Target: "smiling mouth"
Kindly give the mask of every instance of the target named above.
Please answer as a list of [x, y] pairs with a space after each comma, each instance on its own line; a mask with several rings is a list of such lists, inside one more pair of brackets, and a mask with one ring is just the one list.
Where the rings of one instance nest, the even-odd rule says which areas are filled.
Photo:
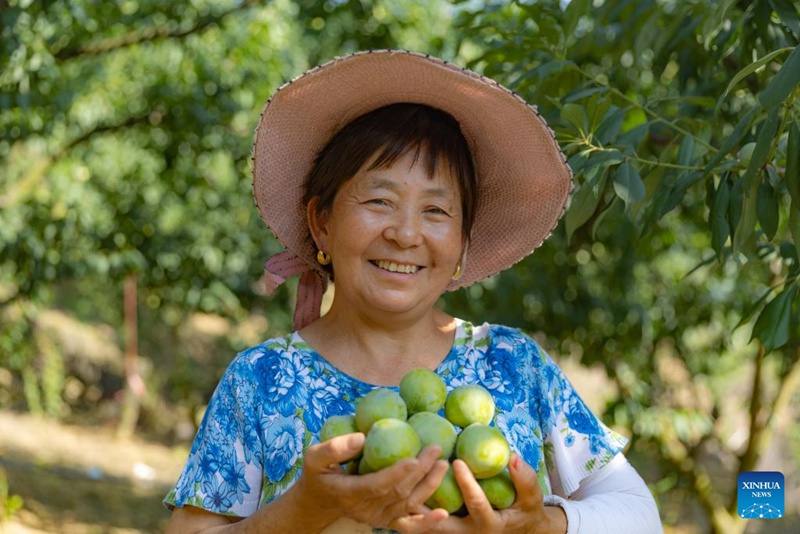
[[390, 272], [394, 272], [408, 274], [412, 274], [417, 272], [420, 268], [420, 267], [416, 265], [404, 264], [400, 264], [384, 260], [378, 260], [373, 262], [379, 268]]

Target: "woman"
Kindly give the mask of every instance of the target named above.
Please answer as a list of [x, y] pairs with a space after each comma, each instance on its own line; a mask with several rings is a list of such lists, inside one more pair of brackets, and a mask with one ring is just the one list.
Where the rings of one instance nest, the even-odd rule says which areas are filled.
[[[571, 174], [550, 130], [532, 107], [492, 81], [431, 57], [400, 51], [374, 51], [340, 58], [309, 72], [278, 90], [263, 112], [254, 144], [254, 194], [263, 219], [288, 250], [265, 264], [267, 285], [272, 290], [290, 275], [300, 274], [294, 332], [244, 351], [231, 364], [211, 400], [184, 471], [165, 503], [174, 510], [167, 532], [366, 532], [388, 528], [401, 532], [661, 533], [657, 508], [646, 486], [621, 453], [625, 440], [604, 426], [586, 407], [553, 361], [527, 335], [499, 325], [473, 325], [446, 314], [435, 306], [443, 292], [464, 287], [510, 267], [540, 245], [562, 216], [571, 185]], [[515, 453], [508, 467], [519, 497], [511, 508], [494, 512], [467, 466], [457, 459], [452, 465], [469, 513], [462, 518], [424, 506], [449, 467], [433, 446], [384, 470], [364, 476], [347, 475], [338, 465], [362, 450], [364, 434], [355, 433], [319, 443], [321, 423], [332, 414], [354, 413], [356, 400], [377, 386], [396, 388], [405, 372], [420, 367], [437, 371], [449, 389], [468, 383], [482, 384], [493, 394], [499, 410], [493, 422], [505, 435]], [[329, 277], [337, 283], [330, 310], [320, 318], [320, 302]]]

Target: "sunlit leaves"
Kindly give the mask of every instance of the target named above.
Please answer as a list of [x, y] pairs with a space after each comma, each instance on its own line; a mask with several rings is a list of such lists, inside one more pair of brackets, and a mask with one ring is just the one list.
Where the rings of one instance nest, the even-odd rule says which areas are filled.
[[[449, 43], [447, 8], [441, 0], [413, 6], [388, 0], [340, 2], [226, 0], [222, 2], [89, 2], [82, 1], [38, 3], [1, 10], [3, 49], [13, 56], [0, 67], [0, 153], [8, 181], [0, 191], [0, 272], [19, 297], [34, 298], [58, 281], [99, 276], [108, 285], [134, 271], [147, 302], [155, 311], [200, 309], [210, 312], [241, 315], [257, 297], [252, 289], [267, 256], [282, 249], [260, 221], [252, 202], [249, 159], [254, 127], [266, 98], [279, 86], [315, 63], [352, 50], [393, 46], [437, 53]], [[278, 299], [266, 306], [281, 307]]]
[[[737, 280], [759, 272], [768, 280], [779, 268], [781, 277], [794, 265], [790, 257], [773, 258], [768, 252], [797, 241], [798, 225], [794, 199], [800, 186], [791, 180], [798, 150], [793, 132], [800, 118], [796, 101], [796, 37], [792, 33], [795, 19], [786, 2], [759, 2], [757, 8], [747, 9], [732, 0], [707, 5], [694, 4], [672, 9], [656, 2], [622, 2], [588, 6], [589, 2], [571, 2], [561, 15], [537, 2], [505, 7], [494, 3], [492, 10], [474, 11], [462, 21], [477, 40], [490, 41], [477, 65], [503, 81], [508, 80], [522, 97], [534, 102], [555, 131], [575, 175], [576, 186], [563, 223], [573, 253], [599, 240], [605, 244], [624, 226], [639, 236], [634, 248], [641, 256], [630, 260], [652, 265], [656, 251], [649, 245], [664, 240], [677, 246], [686, 239], [698, 247], [692, 268], [700, 263], [719, 276]], [[542, 13], [545, 27], [555, 18], [570, 35], [555, 39], [552, 32], [522, 25], [520, 12], [535, 20]], [[759, 297], [741, 292], [740, 301], [724, 303], [726, 310], [742, 310]], [[669, 229], [680, 219], [693, 229], [686, 236]], [[525, 54], [521, 43], [536, 43]], [[702, 249], [714, 250], [711, 262]]]

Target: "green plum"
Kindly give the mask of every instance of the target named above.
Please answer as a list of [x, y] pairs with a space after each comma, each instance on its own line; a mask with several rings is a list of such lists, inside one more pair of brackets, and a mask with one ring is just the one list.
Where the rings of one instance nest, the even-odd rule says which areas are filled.
[[393, 418], [405, 421], [408, 415], [407, 407], [401, 396], [396, 392], [387, 388], [376, 388], [371, 391], [362, 397], [359, 401], [355, 411], [355, 418], [357, 429], [367, 435], [373, 424], [380, 419]]
[[449, 459], [453, 453], [457, 437], [457, 431], [453, 424], [443, 417], [434, 413], [423, 411], [413, 415], [408, 419], [408, 423], [412, 426], [420, 438], [422, 449], [429, 445], [439, 445], [441, 448], [440, 459]]
[[416, 368], [406, 373], [400, 382], [399, 391], [408, 408], [409, 415], [421, 412], [438, 412], [444, 405], [447, 395], [445, 383], [436, 373], [425, 368]]
[[476, 479], [483, 479], [492, 477], [500, 473], [507, 467], [511, 452], [507, 441], [499, 429], [479, 423], [474, 423], [461, 431], [457, 439], [456, 446], [456, 457], [464, 461], [470, 469]]
[[375, 422], [367, 435], [364, 446], [362, 462], [366, 461], [369, 467], [376, 471], [388, 467], [405, 458], [416, 457], [421, 449], [421, 442], [415, 430], [405, 421], [392, 418], [384, 418]]
[[452, 514], [461, 509], [464, 504], [464, 500], [460, 489], [455, 478], [451, 464], [446, 473], [439, 486], [431, 496], [425, 503], [430, 509], [441, 508]]
[[352, 433], [359, 432], [355, 422], [355, 417], [352, 415], [333, 415], [328, 418], [323, 425], [320, 432], [320, 442], [324, 442], [335, 437]]
[[[352, 415], [333, 415], [328, 418], [323, 425], [320, 431], [320, 442], [325, 442], [335, 437], [357, 432], [359, 431], [355, 423], [355, 417]], [[359, 458], [361, 455], [360, 451], [345, 462], [346, 463]]]
[[487, 426], [492, 420], [495, 413], [495, 402], [489, 391], [479, 385], [463, 385], [452, 390], [447, 397], [445, 405], [445, 416], [449, 421], [463, 429], [474, 423], [481, 423]]
[[481, 487], [486, 495], [487, 499], [494, 509], [501, 510], [510, 507], [514, 502], [516, 498], [516, 491], [509, 473], [506, 469], [492, 477], [478, 480], [478, 483]]
[[375, 471], [365, 460], [363, 456], [358, 463], [357, 470], [357, 475], [365, 475], [371, 473]]

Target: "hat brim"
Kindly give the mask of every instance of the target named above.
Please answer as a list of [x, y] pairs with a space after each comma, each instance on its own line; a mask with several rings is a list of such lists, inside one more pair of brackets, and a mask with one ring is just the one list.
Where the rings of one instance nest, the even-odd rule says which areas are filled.
[[515, 94], [492, 80], [439, 59], [407, 51], [382, 50], [357, 53], [335, 59], [309, 71], [278, 89], [264, 107], [256, 133], [253, 150], [253, 190], [256, 204], [264, 221], [284, 246], [318, 272], [322, 272], [315, 260], [316, 250], [308, 231], [305, 207], [302, 202], [304, 181], [317, 155], [335, 133], [355, 118], [385, 105], [402, 102], [426, 104], [451, 114], [458, 122], [472, 152], [478, 185], [478, 204], [471, 233], [466, 265], [460, 278], [451, 282], [449, 290], [467, 286], [507, 269], [531, 253], [549, 236], [564, 212], [571, 189], [571, 172], [551, 130], [535, 109]]

